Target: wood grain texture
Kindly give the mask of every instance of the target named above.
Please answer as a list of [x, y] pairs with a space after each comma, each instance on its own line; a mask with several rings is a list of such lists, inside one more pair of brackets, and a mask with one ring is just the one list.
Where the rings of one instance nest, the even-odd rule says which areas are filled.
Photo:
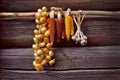
[[[120, 62], [119, 64], [120, 58], [120, 46], [104, 46], [102, 47], [87, 47], [71, 48], [55, 48], [53, 49], [55, 53], [54, 59], [55, 57], [56, 61], [56, 64], [54, 66], [50, 67], [51, 66], [46, 66], [45, 69], [50, 70], [62, 70], [79, 69], [88, 69], [93, 68], [91, 69], [98, 68], [120, 68]], [[0, 65], [2, 69], [34, 69], [33, 64], [32, 66], [32, 62], [34, 59], [33, 54], [33, 50], [30, 48], [26, 49], [20, 48], [18, 49], [0, 49]]]
[[91, 70], [76, 70], [60, 71], [45, 71], [39, 72], [33, 71], [29, 71], [25, 70], [27, 71], [17, 70], [2, 70], [0, 73], [0, 79], [3, 80], [29, 80], [27, 79], [32, 80], [119, 80], [120, 78], [120, 69], [106, 69], [100, 70], [95, 69]]
[[53, 7], [51, 6], [56, 6], [61, 7], [65, 10], [68, 8], [70, 8], [74, 10], [80, 10], [78, 9], [87, 10], [110, 10], [114, 11], [118, 10], [116, 11], [120, 10], [120, 1], [118, 0], [69, 0], [71, 1], [65, 0], [40, 0], [42, 1], [38, 0], [33, 0], [35, 1], [31, 0], [1, 0], [0, 3], [0, 11], [3, 12], [10, 11], [8, 12], [16, 11], [20, 12], [27, 11], [36, 11], [37, 9], [43, 7], [41, 6]]
[[[95, 46], [116, 45], [120, 45], [120, 36], [119, 38], [120, 32], [120, 25], [119, 20], [120, 22], [120, 16], [108, 16], [100, 15], [102, 16], [96, 15], [87, 15], [84, 20], [82, 25], [82, 29], [84, 33], [88, 36], [88, 42], [87, 46]], [[31, 46], [33, 43], [32, 39], [34, 34], [33, 33], [34, 28], [35, 30], [35, 26], [34, 17], [4, 17], [0, 18], [0, 45], [1, 43], [0, 47], [3, 48], [15, 48], [20, 47], [24, 48], [27, 47], [31, 47]], [[67, 46], [65, 47], [72, 46], [80, 46], [80, 44], [76, 45], [75, 45], [73, 41], [69, 42], [66, 40], [61, 40], [61, 42], [60, 43], [56, 43], [55, 42], [54, 47], [60, 47]]]

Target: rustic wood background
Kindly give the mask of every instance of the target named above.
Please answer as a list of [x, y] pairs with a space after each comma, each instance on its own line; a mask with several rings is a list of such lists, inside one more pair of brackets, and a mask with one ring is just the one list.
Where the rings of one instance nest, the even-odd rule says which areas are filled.
[[0, 80], [49, 80], [102, 80], [120, 80], [120, 26], [120, 14], [115, 14], [120, 11], [120, 0], [66, 0], [0, 0], [0, 13], [4, 12], [7, 13], [11, 13], [9, 12], [15, 13], [22, 12], [20, 13], [27, 12], [34, 12], [39, 8], [43, 6], [52, 7], [50, 6], [55, 6], [62, 7], [65, 11], [68, 7], [74, 10], [78, 10], [80, 9], [88, 11], [108, 11], [114, 13], [109, 15], [104, 12], [102, 15], [96, 14], [89, 14], [86, 16], [82, 25], [82, 29], [84, 33], [88, 36], [88, 42], [87, 46], [83, 47], [79, 45], [75, 45], [73, 41], [68, 42], [65, 40], [63, 40], [59, 43], [54, 43], [54, 45], [53, 49], [55, 53], [56, 63], [53, 67], [51, 67], [47, 65], [46, 66], [45, 70], [41, 72], [36, 72], [32, 64], [33, 59], [33, 51], [31, 47], [33, 43], [32, 39], [33, 37], [33, 31], [35, 28], [35, 23], [34, 21], [35, 17], [31, 16], [22, 17], [16, 16], [1, 16], [0, 19]]
[[0, 3], [1, 4], [0, 7], [0, 11], [9, 11], [9, 12], [13, 11], [17, 12], [21, 11], [21, 12], [25, 11], [23, 12], [28, 11], [35, 11], [39, 8], [43, 6], [51, 7], [52, 6], [56, 6], [61, 7], [66, 10], [68, 8], [70, 8], [74, 10], [80, 10], [78, 9], [87, 10], [107, 10], [112, 11], [110, 10], [115, 11], [119, 11], [120, 9], [120, 1], [118, 0], [33, 0], [35, 1], [31, 0], [18, 0], [20, 1], [16, 0], [1, 0]]

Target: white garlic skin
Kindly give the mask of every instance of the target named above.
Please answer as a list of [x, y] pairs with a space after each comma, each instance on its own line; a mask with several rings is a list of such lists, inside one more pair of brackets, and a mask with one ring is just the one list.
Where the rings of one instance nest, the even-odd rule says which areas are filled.
[[86, 41], [87, 40], [87, 36], [84, 35], [83, 37]]
[[87, 40], [83, 39], [84, 40], [80, 40], [82, 41], [80, 42], [82, 46], [86, 45], [87, 44]]
[[79, 37], [77, 38], [76, 39], [76, 44], [80, 42], [81, 40], [81, 38]]
[[74, 36], [73, 36], [70, 38], [74, 41], [76, 41], [76, 37]]

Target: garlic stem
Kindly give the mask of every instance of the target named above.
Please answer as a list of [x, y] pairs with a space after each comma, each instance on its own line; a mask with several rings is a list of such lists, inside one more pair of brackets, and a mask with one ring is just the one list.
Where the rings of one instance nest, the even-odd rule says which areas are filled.
[[[75, 16], [73, 16], [73, 19], [77, 27], [77, 30], [74, 36], [73, 37], [75, 41], [76, 39], [76, 44], [80, 42], [82, 46], [83, 45], [86, 45], [87, 43], [86, 39], [87, 41], [87, 36], [84, 35], [81, 29], [81, 24], [83, 20], [83, 19], [85, 16], [85, 14], [84, 14], [81, 21], [79, 20], [77, 20], [81, 22], [80, 23], [79, 25], [75, 18]], [[81, 18], [76, 18], [79, 19]], [[80, 12], [82, 12], [81, 10]]]

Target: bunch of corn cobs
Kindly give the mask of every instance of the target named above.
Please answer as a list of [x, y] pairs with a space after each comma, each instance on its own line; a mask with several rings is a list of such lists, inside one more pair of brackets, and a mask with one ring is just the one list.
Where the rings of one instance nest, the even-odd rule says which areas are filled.
[[[50, 48], [52, 47], [54, 42], [60, 42], [61, 39], [65, 39], [66, 38], [69, 42], [70, 38], [78, 43], [78, 40], [76, 39], [80, 38], [79, 42], [80, 41], [83, 42], [84, 39], [85, 43], [84, 46], [87, 42], [86, 40], [87, 38], [83, 33], [81, 30], [81, 28], [78, 29], [80, 30], [76, 30], [76, 34], [75, 32], [75, 28], [74, 24], [74, 20], [75, 22], [77, 26], [77, 27], [81, 27], [80, 25], [77, 25], [76, 19], [72, 13], [71, 15], [71, 11], [69, 8], [66, 12], [62, 11], [62, 8], [56, 7], [51, 7], [51, 8], [49, 11], [48, 8], [44, 7], [41, 8], [43, 9], [38, 9], [37, 13], [35, 14], [36, 20], [35, 18], [36, 26], [36, 30], [35, 28], [34, 33], [35, 35], [33, 39], [34, 43], [32, 46], [33, 50], [34, 48], [34, 53], [35, 61], [34, 59], [33, 64], [36, 70], [39, 71], [43, 70], [45, 65], [49, 64], [50, 66], [54, 64], [55, 63], [55, 59], [53, 58], [54, 54], [53, 50]], [[80, 44], [82, 45], [84, 44]]]

